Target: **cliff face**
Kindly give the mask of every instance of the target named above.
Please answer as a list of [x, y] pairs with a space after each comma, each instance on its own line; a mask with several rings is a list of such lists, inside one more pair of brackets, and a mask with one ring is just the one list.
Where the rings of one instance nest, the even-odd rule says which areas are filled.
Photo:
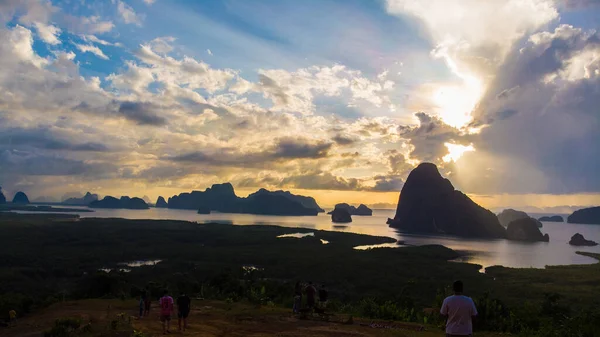
[[446, 234], [467, 237], [494, 238], [506, 238], [506, 231], [500, 224], [495, 214], [473, 202], [470, 198], [461, 192], [456, 190], [448, 179], [443, 178], [434, 164], [428, 163], [422, 163], [410, 173], [402, 189], [394, 219], [387, 220], [389, 225], [402, 231], [412, 233], [429, 233]]
[[528, 217], [515, 220], [509, 223], [507, 227], [507, 239], [515, 241], [519, 241], [536, 242], [540, 241], [543, 242], [549, 242], [549, 238], [548, 234], [542, 234], [538, 226], [538, 220]]

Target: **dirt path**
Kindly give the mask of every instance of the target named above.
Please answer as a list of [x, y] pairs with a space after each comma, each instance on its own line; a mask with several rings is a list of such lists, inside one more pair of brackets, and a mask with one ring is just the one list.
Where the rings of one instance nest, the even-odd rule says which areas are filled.
[[[410, 337], [424, 337], [445, 336], [442, 332], [433, 327], [433, 331], [417, 331], [418, 325], [398, 323], [382, 323], [377, 327], [369, 327], [370, 321], [354, 319], [352, 324], [348, 324], [349, 315], [332, 316], [329, 323], [316, 317], [301, 319], [294, 317], [285, 309], [269, 307], [256, 308], [250, 305], [236, 303], [232, 304], [213, 301], [195, 301], [192, 311], [189, 318], [189, 328], [184, 332], [178, 331], [176, 317], [172, 319], [171, 336], [210, 337], [230, 336], [234, 337], [285, 336], [310, 336], [323, 337], [328, 336], [355, 337], [387, 336]], [[43, 335], [43, 331], [51, 327], [56, 319], [68, 317], [80, 317], [83, 322], [91, 322], [94, 332], [91, 336], [122, 337], [130, 336], [134, 330], [142, 332], [144, 336], [163, 336], [157, 309], [153, 309], [149, 317], [138, 320], [135, 313], [136, 301], [102, 300], [87, 300], [57, 304], [20, 320], [16, 327], [0, 328], [0, 335], [8, 337], [38, 337]], [[118, 319], [121, 328], [117, 331], [110, 328], [110, 323]]]

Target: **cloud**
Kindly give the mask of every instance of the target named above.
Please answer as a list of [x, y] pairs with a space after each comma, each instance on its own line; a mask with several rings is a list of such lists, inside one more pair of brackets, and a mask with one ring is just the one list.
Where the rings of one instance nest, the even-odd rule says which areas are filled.
[[334, 175], [328, 172], [322, 172], [317, 171], [296, 175], [283, 178], [278, 185], [282, 187], [292, 188], [309, 189], [334, 190], [346, 191], [353, 190], [359, 190], [361, 186], [360, 181], [354, 178], [345, 178]]
[[45, 127], [28, 129], [22, 128], [10, 128], [1, 130], [0, 141], [0, 148], [17, 149], [24, 147], [33, 147], [38, 149], [55, 150], [102, 152], [108, 151], [108, 147], [103, 144], [92, 142], [84, 142], [78, 143], [68, 139], [67, 137], [59, 135], [55, 130]]
[[134, 24], [141, 27], [144, 17], [137, 14], [132, 7], [125, 3], [124, 1], [118, 0], [117, 5], [117, 11], [118, 13], [126, 24]]
[[28, 152], [4, 150], [0, 154], [0, 170], [7, 176], [17, 175], [23, 176], [93, 176], [96, 178], [108, 176], [107, 172], [115, 172], [116, 168], [112, 165], [105, 163], [88, 163], [84, 161], [71, 159], [62, 156], [41, 154], [34, 152]]
[[66, 14], [61, 18], [65, 26], [72, 32], [76, 34], [101, 34], [109, 32], [116, 26], [110, 21], [103, 21], [99, 16], [81, 17], [74, 16]]
[[5, 41], [0, 48], [0, 51], [3, 55], [10, 54], [18, 60], [32, 64], [39, 68], [49, 63], [48, 61], [35, 53], [33, 49], [33, 37], [32, 32], [28, 29], [17, 24], [12, 30], [4, 30], [0, 31], [0, 40]]
[[143, 0], [147, 5], [151, 5], [157, 1], [155, 0]]
[[442, 158], [448, 153], [448, 149], [444, 143], [458, 143], [465, 142], [469, 139], [461, 131], [445, 123], [438, 117], [429, 115], [422, 112], [415, 114], [419, 121], [419, 125], [412, 127], [401, 127], [400, 132], [401, 137], [407, 139], [412, 147], [410, 154], [410, 158], [421, 162], [431, 162], [439, 164], [443, 162]]
[[562, 6], [568, 9], [575, 10], [588, 9], [586, 8], [600, 6], [600, 0], [557, 0], [557, 3]]
[[109, 60], [109, 57], [104, 54], [102, 50], [98, 47], [93, 45], [86, 45], [74, 43], [77, 49], [84, 53], [88, 52], [93, 54], [105, 60]]
[[35, 26], [40, 37], [44, 41], [49, 44], [54, 45], [60, 44], [61, 42], [58, 37], [62, 31], [55, 26], [51, 25], [47, 25], [36, 21]]
[[353, 138], [346, 136], [338, 134], [332, 138], [333, 141], [339, 145], [343, 146], [346, 145], [351, 145], [355, 143], [356, 143], [357, 140]]
[[85, 41], [90, 43], [94, 43], [107, 46], [121, 46], [121, 44], [117, 42], [118, 43], [112, 43], [108, 41], [99, 38], [94, 35], [88, 34], [82, 34], [80, 37]]
[[165, 54], [170, 53], [173, 49], [174, 48], [170, 45], [177, 39], [171, 36], [167, 36], [165, 37], [159, 37], [154, 39], [149, 43], [150, 49], [158, 53]]
[[126, 101], [119, 104], [118, 112], [130, 120], [137, 122], [137, 124], [142, 125], [162, 126], [168, 123], [167, 119], [163, 117], [158, 115], [158, 109], [155, 105], [151, 103], [141, 102], [132, 102]]
[[332, 147], [332, 143], [323, 142], [319, 141], [315, 142], [304, 139], [285, 138], [277, 141], [275, 148], [274, 157], [279, 158], [322, 158], [328, 156], [329, 151]]
[[[600, 117], [597, 113], [597, 98], [600, 91], [600, 61], [592, 55], [600, 55], [600, 38], [596, 32], [589, 32], [567, 25], [561, 25], [552, 31], [542, 32], [532, 35], [525, 46], [516, 47], [509, 55], [474, 113], [477, 123], [485, 125], [476, 141], [477, 154], [464, 155], [464, 162], [486, 173], [485, 177], [464, 179], [470, 190], [482, 192], [510, 191], [514, 193], [569, 193], [592, 192], [600, 190], [600, 180], [592, 173], [599, 164], [600, 153], [596, 145], [600, 140]], [[508, 114], [510, 118], [499, 118]]]
[[182, 60], [178, 60], [170, 56], [160, 55], [154, 50], [152, 44], [145, 44], [140, 47], [135, 54], [137, 58], [150, 67], [158, 80], [165, 83], [182, 87], [184, 86], [190, 89], [204, 89], [211, 93], [224, 89], [227, 85], [228, 81], [234, 78], [237, 73], [230, 69], [214, 69], [205, 63], [186, 56]]
[[435, 48], [431, 52], [432, 57], [444, 60], [448, 68], [457, 78], [452, 85], [438, 85], [428, 100], [438, 106], [436, 113], [443, 117], [444, 121], [456, 127], [462, 127], [471, 121], [471, 111], [475, 106], [506, 57], [516, 43], [529, 34], [538, 30], [559, 17], [553, 0], [518, 0], [496, 1], [461, 0], [434, 0], [426, 2], [415, 0], [387, 0], [387, 10], [395, 15], [416, 17], [422, 24]]

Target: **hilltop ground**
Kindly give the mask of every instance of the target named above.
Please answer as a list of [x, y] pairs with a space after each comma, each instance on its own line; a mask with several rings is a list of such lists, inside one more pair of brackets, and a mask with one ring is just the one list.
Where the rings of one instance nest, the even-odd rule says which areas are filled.
[[[292, 316], [289, 310], [275, 307], [258, 307], [248, 304], [236, 303], [232, 304], [220, 301], [200, 301], [194, 300], [194, 307], [190, 316], [190, 326], [186, 332], [178, 332], [176, 318], [172, 322], [171, 335], [196, 337], [241, 336], [310, 336], [323, 337], [327, 336], [354, 337], [388, 336], [393, 337], [424, 337], [445, 336], [439, 327], [415, 324], [355, 318], [349, 323], [350, 315], [335, 315], [324, 321], [317, 317], [302, 319]], [[82, 300], [56, 304], [19, 321], [16, 326], [2, 330], [2, 337], [35, 337], [42, 336], [44, 331], [51, 328], [57, 318], [80, 318], [83, 325], [91, 321], [92, 330], [84, 336], [108, 337], [151, 336], [162, 336], [162, 326], [158, 319], [156, 309], [147, 318], [137, 319], [135, 309], [137, 302], [130, 300]], [[111, 321], [118, 321], [117, 326], [111, 328]], [[493, 336], [490, 334], [478, 334], [478, 336]]]

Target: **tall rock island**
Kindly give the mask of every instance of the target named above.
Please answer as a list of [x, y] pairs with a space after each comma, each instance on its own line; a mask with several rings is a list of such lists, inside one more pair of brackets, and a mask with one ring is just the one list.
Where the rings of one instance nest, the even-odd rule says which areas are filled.
[[430, 163], [422, 163], [410, 173], [401, 191], [396, 213], [394, 219], [388, 219], [388, 224], [392, 227], [410, 233], [445, 234], [466, 237], [493, 238], [506, 238], [506, 230], [499, 222], [495, 214], [472, 201], [467, 195], [455, 189], [450, 181], [442, 177], [435, 164]]

